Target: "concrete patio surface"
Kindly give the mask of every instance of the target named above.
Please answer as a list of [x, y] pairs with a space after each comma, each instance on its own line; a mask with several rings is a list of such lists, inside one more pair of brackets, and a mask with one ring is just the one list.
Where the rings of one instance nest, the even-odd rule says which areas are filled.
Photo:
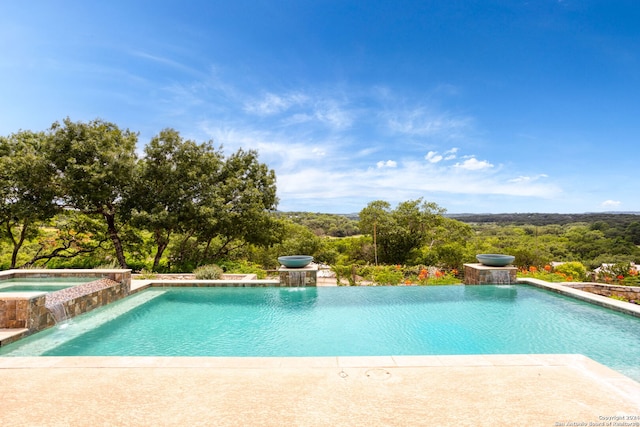
[[544, 426], [604, 424], [611, 421], [629, 422], [623, 416], [640, 417], [640, 384], [581, 355], [486, 355], [482, 356], [418, 356], [282, 358], [122, 357], [64, 357], [0, 358], [0, 426], [342, 426], [468, 426], [489, 425]]

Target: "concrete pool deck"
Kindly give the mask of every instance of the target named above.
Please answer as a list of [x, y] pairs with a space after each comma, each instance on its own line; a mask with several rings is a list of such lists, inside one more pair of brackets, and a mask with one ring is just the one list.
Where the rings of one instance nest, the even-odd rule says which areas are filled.
[[61, 357], [0, 358], [0, 426], [120, 425], [124, 426], [205, 425], [228, 426], [402, 426], [411, 425], [466, 426], [507, 424], [539, 426], [577, 425], [596, 425], [612, 421], [640, 422], [640, 384], [582, 355], [486, 355], [482, 356], [410, 356], [287, 358]]

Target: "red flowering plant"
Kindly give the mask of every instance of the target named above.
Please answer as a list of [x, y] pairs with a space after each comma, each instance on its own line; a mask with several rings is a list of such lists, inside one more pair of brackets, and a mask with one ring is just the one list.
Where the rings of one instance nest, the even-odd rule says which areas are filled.
[[518, 271], [517, 276], [523, 278], [533, 278], [550, 282], [562, 282], [583, 281], [586, 277], [586, 269], [580, 262], [569, 262], [556, 266], [554, 269], [551, 265], [547, 264], [542, 268], [538, 268], [537, 266], [530, 266], [527, 268], [522, 268]]
[[458, 271], [454, 269], [449, 271], [442, 269], [422, 265], [414, 266], [392, 265], [384, 265], [374, 266], [369, 265], [365, 266], [358, 266], [348, 271], [352, 276], [354, 273], [361, 277], [361, 282], [374, 285], [422, 286], [429, 285], [443, 285], [460, 284], [461, 280], [457, 277]]
[[440, 285], [459, 284], [460, 280], [456, 278], [457, 271], [452, 270], [448, 272], [434, 267], [418, 266], [419, 267], [407, 268], [405, 270], [407, 279], [413, 284], [420, 285]]
[[616, 284], [628, 286], [638, 286], [640, 283], [637, 270], [632, 263], [618, 263], [616, 264], [604, 265], [598, 269], [598, 274], [595, 276], [597, 281], [609, 284]]

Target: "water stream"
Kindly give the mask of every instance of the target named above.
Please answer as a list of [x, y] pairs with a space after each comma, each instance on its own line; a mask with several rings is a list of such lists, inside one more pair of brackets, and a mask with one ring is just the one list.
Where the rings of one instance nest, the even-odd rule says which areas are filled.
[[69, 319], [68, 314], [65, 307], [63, 303], [59, 302], [57, 303], [44, 305], [51, 314], [54, 320], [57, 324]]
[[507, 285], [511, 284], [510, 271], [506, 270], [490, 270], [491, 280], [490, 284], [503, 285]]
[[287, 271], [286, 276], [286, 285], [289, 287], [306, 287], [306, 271]]

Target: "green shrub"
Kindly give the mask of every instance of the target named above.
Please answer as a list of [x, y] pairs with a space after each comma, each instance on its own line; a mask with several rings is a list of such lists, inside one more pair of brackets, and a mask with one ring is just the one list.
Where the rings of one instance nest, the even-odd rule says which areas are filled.
[[373, 282], [379, 285], [397, 285], [404, 282], [404, 274], [401, 268], [399, 268], [396, 266], [379, 266], [374, 268], [371, 274], [371, 278]]
[[222, 268], [214, 264], [206, 265], [197, 268], [193, 271], [197, 280], [216, 280], [220, 279], [223, 273]]
[[534, 270], [530, 269], [520, 269], [517, 273], [517, 278], [530, 278], [542, 280], [549, 282], [557, 283], [575, 281], [569, 277], [565, 274], [560, 272], [554, 272], [536, 269]]
[[554, 270], [557, 273], [561, 273], [567, 276], [567, 281], [582, 281], [586, 280], [587, 276], [587, 272], [586, 268], [582, 263], [578, 262], [566, 262], [555, 267]]
[[157, 278], [157, 274], [153, 272], [144, 269], [140, 271], [139, 275], [140, 279], [145, 280], [155, 279]]
[[223, 271], [230, 274], [256, 274], [258, 279], [262, 279], [266, 278], [267, 274], [265, 270], [259, 265], [249, 261], [241, 260], [229, 261], [220, 261], [220, 267], [222, 267]]

